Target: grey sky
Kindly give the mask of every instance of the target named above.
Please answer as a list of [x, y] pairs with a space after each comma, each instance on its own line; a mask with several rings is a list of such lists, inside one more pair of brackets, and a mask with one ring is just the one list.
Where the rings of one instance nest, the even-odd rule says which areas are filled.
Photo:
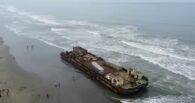
[[[84, 1], [95, 2], [195, 2], [195, 0], [54, 0], [57, 1], [69, 1], [80, 2]], [[49, 0], [51, 1], [53, 0]]]
[[191, 2], [195, 3], [195, 0], [0, 0], [0, 4], [4, 3], [8, 3], [9, 5], [9, 3], [14, 4], [37, 4], [37, 3], [41, 4], [48, 3], [46, 4], [59, 3], [80, 3], [91, 2], [95, 3], [100, 2], [115, 2], [117, 3], [120, 2], [118, 3], [123, 2], [128, 2], [126, 3], [137, 2], [141, 3], [143, 2], [147, 3], [154, 2], [180, 2], [185, 3], [183, 2], [187, 3]]
[[[123, 0], [126, 1], [139, 2], [195, 2], [195, 0]], [[121, 0], [116, 0], [119, 1]]]
[[[55, 2], [56, 1], [57, 2], [61, 1], [65, 2], [63, 1], [68, 2], [195, 2], [195, 0], [32, 0], [35, 1], [44, 1], [45, 2], [50, 1]], [[27, 0], [17, 0], [18, 1], [16, 2], [25, 1], [29, 1]], [[4, 1], [16, 1], [16, 0], [1, 0]]]

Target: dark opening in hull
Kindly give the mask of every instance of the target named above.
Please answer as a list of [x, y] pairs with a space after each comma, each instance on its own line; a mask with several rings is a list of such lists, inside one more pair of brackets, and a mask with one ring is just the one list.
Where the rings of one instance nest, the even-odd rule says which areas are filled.
[[146, 89], [148, 84], [148, 79], [139, 72], [135, 71], [136, 70], [130, 69], [128, 70], [122, 67], [117, 66], [111, 63], [107, 62], [103, 59], [100, 57], [95, 56], [95, 55], [90, 53], [86, 50], [80, 47], [74, 47], [72, 51], [62, 52], [61, 53], [61, 59], [71, 64], [76, 68], [82, 71], [88, 76], [92, 79], [96, 81], [110, 89], [112, 91], [118, 94], [126, 95], [133, 94], [139, 91]]

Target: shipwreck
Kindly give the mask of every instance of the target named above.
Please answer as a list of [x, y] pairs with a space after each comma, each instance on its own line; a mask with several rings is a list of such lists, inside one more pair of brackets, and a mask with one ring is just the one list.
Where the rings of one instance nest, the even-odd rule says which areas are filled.
[[98, 82], [108, 88], [112, 91], [118, 94], [129, 95], [129, 94], [133, 94], [139, 91], [144, 90], [147, 88], [148, 84], [148, 78], [141, 73], [141, 72], [131, 68], [127, 69], [124, 68], [116, 65], [112, 63], [106, 61], [102, 58], [95, 55], [89, 52], [85, 49], [81, 47], [73, 47], [73, 50], [60, 53], [61, 57], [62, 60], [69, 63], [75, 67], [75, 68], [80, 70], [82, 71], [93, 80], [97, 81]]

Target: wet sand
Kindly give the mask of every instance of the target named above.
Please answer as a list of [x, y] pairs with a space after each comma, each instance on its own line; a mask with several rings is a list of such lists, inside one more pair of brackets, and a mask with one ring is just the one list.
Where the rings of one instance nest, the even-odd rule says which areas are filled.
[[[0, 35], [4, 38], [5, 43], [3, 43], [9, 47], [9, 51], [12, 56], [8, 54], [8, 49], [2, 49], [6, 55], [10, 58], [12, 58], [8, 60], [13, 62], [6, 66], [10, 66], [11, 76], [6, 77], [11, 79], [5, 81], [13, 81], [12, 84], [4, 85], [6, 88], [12, 86], [14, 94], [16, 99], [11, 99], [15, 102], [6, 102], [9, 103], [70, 103], [117, 103], [126, 100], [131, 101], [142, 100], [144, 101], [151, 97], [161, 96], [165, 96], [165, 99], [170, 96], [174, 96], [181, 95], [184, 99], [190, 95], [194, 95], [194, 81], [190, 81], [183, 77], [175, 78], [177, 75], [169, 72], [163, 69], [156, 70], [159, 68], [156, 66], [152, 66], [143, 62], [137, 62], [136, 59], [128, 62], [126, 67], [130, 67], [130, 63], [137, 63], [137, 67], [152, 70], [145, 73], [149, 76], [150, 84], [147, 92], [133, 96], [124, 97], [120, 97], [111, 92], [104, 87], [86, 77], [83, 73], [75, 69], [70, 65], [61, 61], [59, 53], [63, 50], [47, 44], [38, 40], [15, 35], [15, 34], [2, 28]], [[22, 91], [19, 91], [20, 87], [24, 85], [29, 88]], [[195, 97], [189, 97], [189, 103], [193, 103]], [[174, 84], [168, 85], [174, 80], [181, 82], [178, 85], [176, 81]], [[46, 98], [45, 91], [50, 93], [49, 99]], [[172, 88], [166, 87], [174, 85], [178, 88]], [[181, 84], [188, 84], [187, 88]], [[110, 56], [106, 54], [101, 56], [103, 57]], [[169, 76], [170, 80], [165, 79]], [[153, 71], [152, 75], [149, 73]], [[15, 75], [17, 77], [11, 77]], [[1, 72], [2, 76], [4, 74]], [[6, 100], [11, 100], [10, 98]], [[25, 95], [25, 99], [23, 98]], [[182, 99], [178, 101], [182, 101]]]
[[[10, 60], [12, 64], [6, 66], [10, 66], [12, 75], [17, 77], [7, 76], [8, 80], [5, 81], [13, 81], [12, 84], [5, 86], [6, 88], [10, 86], [13, 88], [16, 100], [13, 99], [14, 102], [6, 102], [9, 103], [69, 103], [114, 103], [118, 103], [122, 100], [128, 100], [132, 101], [141, 100], [146, 101], [144, 100], [153, 96], [157, 96], [184, 95], [184, 99], [186, 98], [185, 95], [194, 95], [194, 82], [187, 82], [191, 89], [183, 89], [183, 87], [174, 89], [175, 90], [165, 88], [167, 81], [161, 85], [155, 86], [155, 81], [159, 75], [150, 75], [155, 77], [149, 79], [154, 82], [150, 82], [151, 86], [149, 87], [147, 92], [133, 96], [124, 97], [120, 97], [111, 92], [102, 86], [86, 77], [83, 73], [75, 69], [70, 65], [61, 61], [59, 53], [63, 50], [55, 47], [56, 46], [51, 46], [38, 40], [27, 38], [20, 36], [18, 36], [4, 29], [1, 34], [4, 40], [6, 45], [9, 47], [9, 51], [12, 56], [8, 54], [8, 49], [2, 49], [6, 55], [11, 58]], [[152, 69], [157, 69], [157, 67], [152, 67], [148, 65], [143, 63], [143, 65], [139, 64], [139, 65], [149, 69], [154, 68]], [[165, 70], [161, 69], [161, 70], [156, 72], [160, 72], [163, 74], [167, 74], [165, 76], [174, 74], [168, 74]], [[20, 90], [24, 84], [29, 88], [21, 91], [23, 92], [19, 91]], [[44, 92], [49, 92], [49, 100]], [[193, 101], [190, 96], [189, 103]], [[186, 80], [183, 82], [180, 84], [184, 84]], [[106, 53], [105, 55], [102, 57], [106, 57]], [[134, 60], [132, 63], [136, 63]], [[130, 62], [128, 62], [127, 68], [128, 66]], [[31, 48], [32, 44], [34, 46]], [[4, 74], [1, 72], [2, 76]], [[179, 80], [181, 78], [176, 78]], [[6, 100], [11, 100], [10, 98]], [[23, 100], [25, 102], [20, 102]], [[25, 96], [25, 99], [22, 98]], [[157, 74], [159, 73], [152, 73]]]
[[[43, 80], [37, 76], [33, 73], [32, 73], [25, 71], [20, 67], [18, 65], [15, 60], [15, 57], [9, 54], [9, 48], [3, 44], [3, 40], [1, 38], [0, 40], [0, 103], [50, 103], [53, 101], [52, 94], [53, 90], [51, 86], [50, 86], [45, 82], [41, 81]], [[50, 97], [47, 96], [49, 95]]]
[[[71, 65], [63, 63], [60, 58], [59, 54], [62, 50], [55, 47], [50, 46], [40, 41], [32, 39], [27, 38], [23, 38], [16, 36], [13, 34], [7, 31], [3, 32], [2, 30], [2, 36], [4, 40], [6, 45], [10, 48], [9, 50], [10, 54], [14, 56], [15, 58], [16, 63], [20, 66], [22, 71], [28, 72], [27, 76], [30, 75], [29, 79], [33, 79], [35, 81], [29, 80], [25, 77], [21, 77], [21, 78], [25, 78], [25, 80], [19, 80], [27, 84], [30, 84], [27, 86], [35, 88], [33, 89], [41, 92], [41, 93], [45, 91], [50, 92], [50, 99], [42, 98], [40, 103], [44, 103], [42, 101], [47, 100], [46, 102], [53, 103], [113, 103], [113, 100], [106, 94], [111, 92], [94, 81], [93, 81], [88, 78], [82, 73], [73, 68]], [[33, 93], [33, 94], [37, 94], [39, 96], [36, 98], [26, 99], [30, 101], [35, 100], [36, 102], [34, 103], [39, 103], [37, 98], [40, 97], [38, 91], [37, 93]], [[13, 69], [14, 68], [19, 66], [13, 65]], [[22, 96], [21, 97], [17, 97], [21, 99], [24, 97]], [[13, 79], [12, 81], [19, 81], [17, 80]], [[16, 103], [21, 103], [23, 102], [13, 102]], [[26, 91], [26, 93], [29, 93], [30, 89], [29, 91]], [[15, 87], [15, 85], [13, 82], [13, 86]], [[35, 86], [29, 86], [31, 85], [37, 85]], [[33, 45], [33, 48], [30, 47]], [[28, 103], [29, 102], [25, 102], [23, 103]], [[6, 34], [10, 33], [9, 35]], [[34, 79], [32, 78], [37, 77]], [[27, 81], [32, 81], [30, 82]]]
[[[20, 93], [24, 93], [25, 97], [27, 93], [29, 96], [25, 98], [26, 100], [25, 102], [12, 102], [15, 103], [29, 103], [27, 101], [31, 103], [90, 103], [117, 103], [121, 101], [127, 99], [131, 101], [143, 99], [143, 101], [148, 98], [152, 96], [159, 96], [163, 95], [165, 96], [187, 94], [193, 95], [194, 87], [194, 82], [188, 82], [191, 89], [176, 88], [178, 90], [166, 89], [168, 88], [163, 89], [166, 84], [160, 85], [155, 86], [155, 82], [150, 82], [151, 86], [149, 87], [147, 92], [133, 96], [124, 97], [120, 97], [111, 92], [102, 86], [86, 77], [83, 73], [75, 69], [70, 65], [61, 61], [59, 53], [63, 50], [55, 47], [56, 46], [51, 46], [38, 40], [27, 38], [20, 36], [18, 36], [4, 29], [1, 33], [6, 45], [10, 48], [9, 50], [10, 54], [14, 56], [16, 60], [10, 59], [17, 65], [12, 65], [12, 69], [13, 68], [24, 72], [18, 72], [23, 74], [18, 76], [23, 80], [17, 80], [14, 78], [12, 83], [13, 87], [19, 86], [23, 86], [22, 84], [26, 84], [31, 89], [25, 89], [27, 90]], [[144, 65], [139, 64], [139, 66], [142, 66], [146, 68], [151, 69], [151, 68], [155, 69], [158, 67], [151, 67], [146, 64], [142, 64]], [[150, 80], [154, 79], [158, 79], [158, 75], [150, 75], [154, 78], [150, 78]], [[48, 100], [45, 94], [45, 91], [49, 92], [50, 97]], [[164, 70], [162, 68], [160, 72], [164, 72], [168, 75], [172, 75], [174, 74], [169, 74]], [[23, 100], [23, 96], [19, 96], [17, 100]], [[16, 81], [22, 81], [22, 83], [20, 84]], [[21, 68], [19, 70], [18, 64]], [[105, 55], [102, 57], [106, 57], [106, 53]], [[132, 63], [136, 63], [134, 60]], [[12, 73], [16, 73], [13, 70]], [[152, 74], [158, 74], [157, 72]], [[34, 82], [28, 82], [32, 80]], [[31, 92], [33, 88], [34, 92]], [[190, 103], [194, 100], [190, 100]], [[34, 46], [31, 48], [32, 44]], [[17, 95], [18, 93], [14, 93]], [[180, 80], [180, 78], [177, 79]]]
[[[193, 43], [185, 42], [186, 35], [177, 37], [181, 34], [180, 27], [177, 27], [172, 31], [176, 34], [172, 34], [165, 35], [161, 35], [165, 30], [164, 26], [175, 28], [176, 25], [166, 24], [160, 29], [155, 29], [156, 24], [146, 25], [144, 22], [139, 25], [115, 23], [111, 23], [106, 27], [107, 23], [100, 22], [98, 23], [96, 19], [94, 22], [86, 21], [65, 22], [67, 15], [64, 15], [65, 18], [58, 18], [59, 14], [50, 14], [56, 17], [50, 19], [44, 11], [40, 15], [33, 10], [21, 9], [10, 6], [3, 6], [0, 10], [1, 19], [0, 20], [0, 37], [2, 36], [7, 46], [9, 47], [9, 52], [13, 56], [6, 56], [10, 58], [7, 63], [5, 62], [1, 63], [2, 68], [1, 75], [2, 80], [1, 85], [2, 93], [6, 95], [2, 97], [9, 103], [26, 103], [30, 102], [35, 103], [42, 103], [46, 102], [55, 103], [114, 103], [113, 99], [119, 101], [126, 103], [183, 103], [195, 103], [195, 81], [188, 77], [193, 76], [193, 61], [190, 56], [193, 56]], [[125, 97], [119, 97], [97, 83], [89, 79], [80, 72], [74, 69], [71, 65], [63, 63], [60, 59], [59, 53], [63, 50], [59, 48], [64, 48], [67, 50], [75, 44], [82, 44], [94, 53], [113, 63], [119, 64], [127, 68], [131, 67], [136, 68], [144, 73], [149, 79], [149, 87], [147, 92], [140, 95]], [[8, 97], [6, 96], [7, 87], [12, 95]], [[144, 31], [149, 27], [153, 29], [152, 31]], [[49, 100], [44, 92], [49, 92]], [[182, 25], [183, 34], [187, 34]], [[53, 21], [60, 25], [52, 25]], [[155, 30], [157, 30], [160, 35], [156, 35]], [[126, 3], [122, 9], [126, 9]], [[37, 14], [38, 18], [34, 18]], [[8, 51], [4, 51], [8, 55]], [[107, 5], [102, 4], [107, 8]], [[183, 50], [183, 45], [186, 50]], [[42, 9], [39, 7], [38, 11]], [[194, 36], [189, 35], [190, 38]]]

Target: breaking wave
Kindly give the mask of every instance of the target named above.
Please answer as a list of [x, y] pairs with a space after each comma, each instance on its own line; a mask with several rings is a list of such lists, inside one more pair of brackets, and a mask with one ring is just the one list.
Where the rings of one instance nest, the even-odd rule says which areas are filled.
[[171, 57], [183, 60], [191, 61], [195, 61], [195, 59], [185, 58], [187, 57], [181, 57], [181, 56], [170, 53], [168, 50], [171, 50], [171, 47], [170, 49], [168, 48], [164, 48], [151, 45], [144, 45], [139, 43], [133, 42], [127, 41], [129, 42], [125, 41], [120, 41], [123, 43], [133, 47], [141, 49], [147, 51], [157, 54]]
[[9, 12], [16, 13], [19, 15], [31, 17], [29, 18], [36, 20], [40, 22], [42, 22], [48, 25], [58, 25], [61, 24], [56, 21], [55, 20], [54, 18], [50, 16], [46, 16], [34, 15], [24, 11], [20, 11], [16, 8], [12, 6], [7, 6], [7, 9]]
[[138, 99], [134, 100], [127, 99], [121, 100], [121, 103], [194, 103], [195, 101], [195, 97], [193, 96], [161, 96], [157, 97], [154, 97], [142, 99]]
[[[133, 42], [122, 41], [122, 43], [126, 44], [127, 45], [141, 50], [145, 52], [139, 53], [140, 52], [136, 52], [138, 53], [133, 55], [139, 56], [145, 60], [146, 60], [153, 63], [154, 64], [156, 64], [173, 72], [174, 73], [182, 75], [189, 78], [193, 80], [195, 79], [195, 74], [194, 76], [195, 71], [195, 67], [194, 62], [195, 64], [195, 59], [185, 58], [187, 57], [182, 57], [178, 55], [172, 54], [167, 51], [166, 50], [166, 49], [154, 46], [142, 44], [137, 43]], [[150, 53], [153, 53], [151, 56]], [[148, 54], [149, 52], [149, 56]]]
[[[138, 28], [130, 25], [107, 25], [87, 22], [83, 21], [65, 20], [58, 20], [54, 17], [51, 16], [37, 15], [27, 12], [18, 10], [18, 9], [12, 6], [7, 6], [6, 10], [10, 12], [9, 15], [14, 15], [20, 22], [15, 22], [14, 20], [6, 25], [5, 27], [19, 35], [37, 39], [42, 41], [52, 46], [59, 47], [57, 48], [64, 49], [71, 48], [71, 46], [78, 45], [85, 47], [89, 49], [93, 48], [97, 50], [102, 50], [118, 52], [118, 53], [131, 55], [139, 57], [147, 61], [160, 66], [174, 73], [182, 75], [192, 80], [195, 80], [195, 50], [188, 45], [183, 43], [176, 39], [164, 38], [153, 38], [155, 37], [148, 38], [140, 37]], [[31, 25], [35, 25], [34, 26], [32, 31]], [[25, 22], [29, 19], [28, 23]]]

